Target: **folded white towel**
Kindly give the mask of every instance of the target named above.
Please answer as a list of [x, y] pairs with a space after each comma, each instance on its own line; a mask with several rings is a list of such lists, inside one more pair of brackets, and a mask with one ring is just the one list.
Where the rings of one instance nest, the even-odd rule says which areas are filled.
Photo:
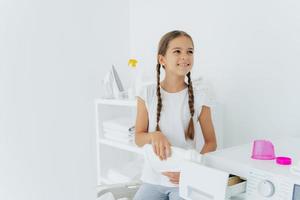
[[106, 139], [117, 141], [123, 143], [132, 143], [133, 139], [133, 137], [131, 137], [121, 138], [115, 135], [111, 134], [104, 134], [104, 138], [108, 138]]
[[202, 156], [200, 153], [193, 149], [187, 150], [181, 148], [175, 147], [171, 147], [171, 156], [169, 157], [165, 160], [160, 160], [158, 156], [154, 153], [152, 145], [146, 144], [148, 145], [144, 145], [144, 156], [145, 158], [153, 169], [158, 172], [167, 171], [180, 171], [181, 169], [182, 162], [185, 160], [201, 163]]
[[111, 181], [117, 183], [125, 183], [130, 182], [131, 178], [121, 173], [114, 169], [109, 169], [107, 174], [107, 178]]
[[135, 134], [133, 132], [125, 131], [121, 131], [110, 129], [108, 129], [104, 128], [103, 131], [104, 133], [111, 134], [111, 133], [120, 135], [121, 137], [124, 136], [131, 136]]
[[134, 121], [132, 119], [128, 118], [118, 118], [111, 120], [103, 121], [103, 128], [106, 129], [119, 131], [124, 132], [128, 132], [130, 128], [134, 125]]

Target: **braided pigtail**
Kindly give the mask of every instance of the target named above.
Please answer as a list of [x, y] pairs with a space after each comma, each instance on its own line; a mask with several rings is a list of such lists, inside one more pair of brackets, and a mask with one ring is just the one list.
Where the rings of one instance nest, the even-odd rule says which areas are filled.
[[185, 138], [193, 140], [194, 138], [194, 127], [193, 118], [195, 110], [194, 107], [194, 99], [193, 88], [191, 78], [190, 76], [191, 74], [189, 71], [186, 76], [187, 76], [188, 80], [188, 89], [189, 101], [188, 99], [189, 106], [191, 117], [189, 123], [188, 128], [185, 134]]
[[160, 88], [160, 68], [161, 66], [158, 62], [157, 67], [157, 92], [156, 90], [157, 98], [157, 113], [156, 124], [157, 122], [156, 127], [156, 131], [160, 131], [159, 123], [160, 119], [160, 116], [162, 108], [162, 102]]

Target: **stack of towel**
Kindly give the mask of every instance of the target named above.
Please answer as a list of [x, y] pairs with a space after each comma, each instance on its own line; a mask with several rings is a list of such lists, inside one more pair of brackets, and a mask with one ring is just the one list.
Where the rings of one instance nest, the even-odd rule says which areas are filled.
[[143, 166], [143, 159], [142, 157], [138, 157], [134, 159], [134, 160], [122, 163], [122, 164], [120, 167], [116, 168], [112, 168], [108, 169], [107, 176], [108, 180], [110, 180], [112, 184], [113, 183], [126, 183], [139, 180], [141, 175], [141, 173]]
[[115, 119], [106, 121], [103, 122], [103, 126], [104, 136], [105, 138], [121, 142], [126, 143], [130, 143], [133, 141], [134, 137], [135, 128], [131, 119], [129, 118], [119, 118]]

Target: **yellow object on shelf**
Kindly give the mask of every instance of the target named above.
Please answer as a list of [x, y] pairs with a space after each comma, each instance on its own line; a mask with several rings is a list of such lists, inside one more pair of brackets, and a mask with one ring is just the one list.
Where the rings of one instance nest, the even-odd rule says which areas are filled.
[[128, 64], [130, 67], [135, 68], [136, 68], [138, 61], [135, 59], [129, 59]]

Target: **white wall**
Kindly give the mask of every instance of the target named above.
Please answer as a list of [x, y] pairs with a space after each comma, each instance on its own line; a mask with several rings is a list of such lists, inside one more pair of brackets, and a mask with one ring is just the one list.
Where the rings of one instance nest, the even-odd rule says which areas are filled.
[[113, 0], [101, 1], [70, 1], [66, 0], [44, 1], [26, 0], [28, 1], [5, 0], [0, 2], [0, 168], [0, 199], [11, 200], [23, 199], [28, 200], [69, 200], [95, 199], [96, 193], [96, 169], [94, 107], [93, 100], [101, 95], [100, 81], [112, 63], [120, 66], [127, 63], [129, 48], [129, 2]]
[[53, 1], [49, 2], [4, 0], [0, 2], [0, 166], [0, 199], [14, 200], [19, 199], [31, 200], [40, 199], [95, 199], [96, 170], [95, 149], [95, 132], [93, 100], [101, 94], [100, 81], [111, 65], [116, 65], [126, 86], [128, 79], [127, 61], [130, 56], [139, 59], [139, 68], [144, 71], [143, 80], [153, 80], [155, 76], [155, 57], [158, 40], [165, 32], [175, 29], [185, 30], [193, 36], [196, 47], [196, 59], [193, 74], [202, 76], [211, 83], [221, 106], [226, 146], [246, 142], [252, 139], [288, 134], [299, 134], [299, 105], [300, 95], [296, 92], [300, 90], [299, 72], [300, 34], [299, 13], [300, 3], [296, 1], [207, 1], [188, 0], [183, 2], [178, 0], [157, 1], [133, 0], [121, 1], [113, 0], [91, 1]]
[[277, 136], [300, 134], [300, 126], [297, 122], [300, 117], [300, 104], [300, 96], [298, 92], [300, 88], [300, 82], [298, 78], [299, 70], [300, 40], [300, 13], [300, 3], [296, 1], [240, 1], [236, 0], [226, 1], [208, 1], [188, 0], [184, 2], [177, 0], [158, 1], [130, 0], [130, 22], [131, 54], [140, 60], [140, 66], [144, 72], [144, 80], [154, 80], [155, 76], [156, 53], [158, 41], [163, 34], [171, 30], [178, 29], [184, 30], [191, 34], [194, 40], [196, 50], [194, 67], [193, 71], [194, 77], [202, 76], [211, 84], [216, 95], [217, 100], [221, 105], [222, 122], [225, 146], [229, 146], [251, 141], [253, 139], [279, 137]]

